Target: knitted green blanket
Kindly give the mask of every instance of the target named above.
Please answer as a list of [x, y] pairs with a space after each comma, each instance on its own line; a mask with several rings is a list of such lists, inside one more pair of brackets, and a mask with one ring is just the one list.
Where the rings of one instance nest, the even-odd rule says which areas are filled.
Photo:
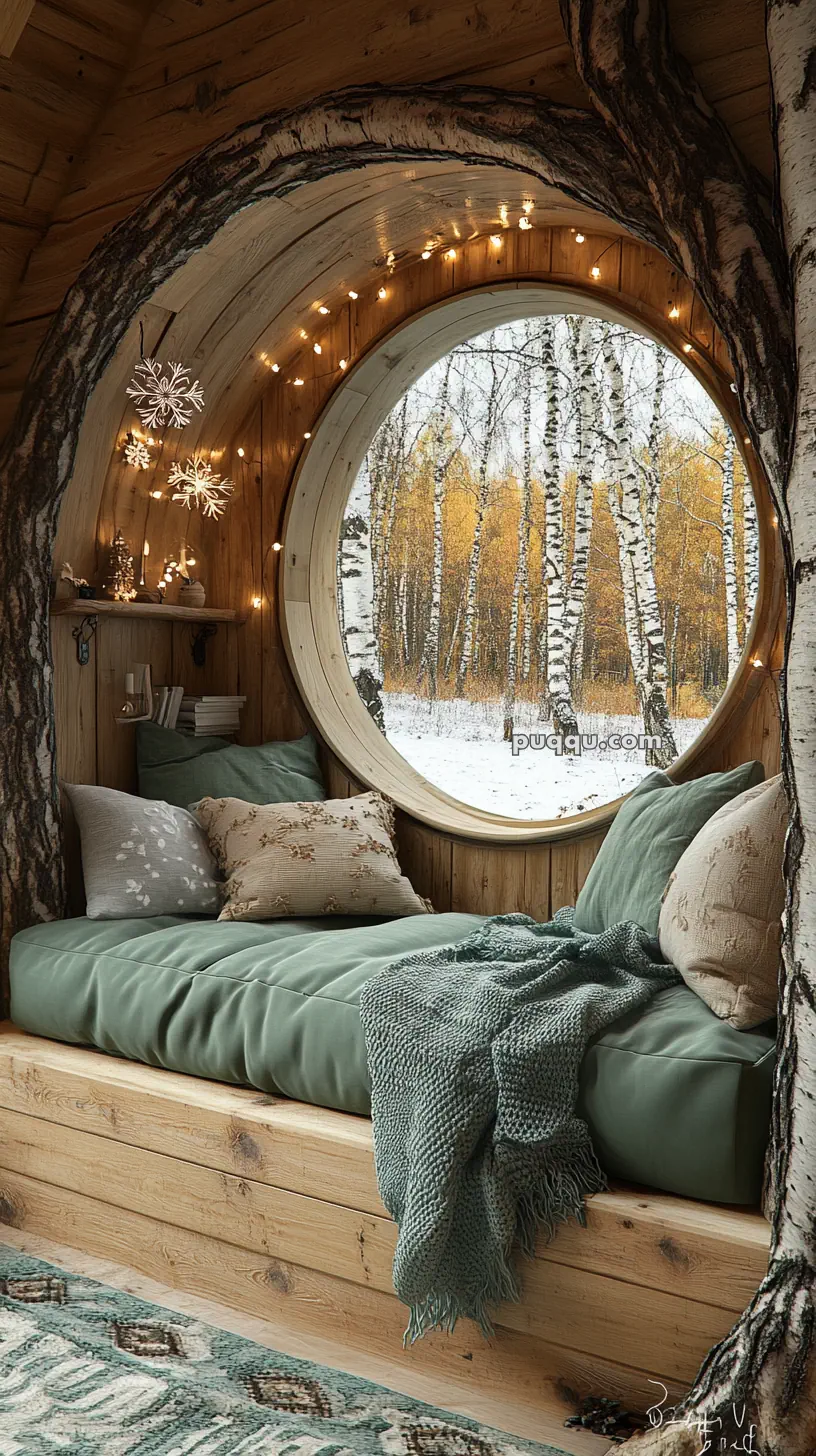
[[584, 1223], [583, 1196], [606, 1187], [586, 1125], [575, 1113], [580, 1063], [590, 1038], [620, 1016], [640, 1006], [679, 977], [672, 967], [654, 960], [655, 943], [639, 925], [623, 922], [594, 937], [572, 929], [573, 910], [562, 910], [546, 925], [519, 914], [490, 917], [462, 942], [401, 958], [365, 985], [360, 1003], [371, 1081], [376, 1168], [381, 1197], [400, 1228], [393, 1270], [396, 1293], [411, 1310], [407, 1336], [412, 1341], [434, 1326], [451, 1330], [459, 1317], [471, 1317], [490, 1333], [490, 1307], [520, 1295], [513, 1259], [514, 1243], [530, 1256], [540, 1227], [552, 1238], [556, 1225], [572, 1216]]

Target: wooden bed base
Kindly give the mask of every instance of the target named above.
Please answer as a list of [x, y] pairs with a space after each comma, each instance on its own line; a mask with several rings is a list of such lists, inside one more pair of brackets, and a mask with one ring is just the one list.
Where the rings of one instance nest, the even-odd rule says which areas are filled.
[[662, 1381], [674, 1397], [690, 1382], [708, 1348], [727, 1332], [762, 1278], [767, 1262], [769, 1227], [759, 1214], [633, 1190], [616, 1190], [590, 1199], [587, 1229], [568, 1225], [523, 1268], [524, 1300], [501, 1308], [493, 1340], [465, 1322], [451, 1336], [433, 1335], [402, 1351], [406, 1312], [393, 1293], [390, 1274], [396, 1232], [377, 1195], [369, 1120], [167, 1072], [28, 1035], [6, 1023], [0, 1027], [0, 1221], [135, 1268], [167, 1284], [282, 1323], [296, 1332], [330, 1336], [355, 1351], [389, 1352], [410, 1370], [449, 1374], [452, 1384], [498, 1395], [527, 1412], [567, 1416], [587, 1394], [610, 1394], [642, 1412], [660, 1391], [649, 1379]]

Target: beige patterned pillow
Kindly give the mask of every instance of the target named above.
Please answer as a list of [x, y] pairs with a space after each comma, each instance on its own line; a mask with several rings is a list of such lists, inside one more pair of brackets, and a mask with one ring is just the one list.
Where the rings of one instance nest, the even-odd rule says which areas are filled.
[[212, 852], [225, 877], [225, 901], [219, 919], [256, 921], [290, 916], [357, 915], [408, 916], [433, 912], [431, 904], [417, 895], [400, 870], [393, 840], [394, 822], [392, 804], [373, 791], [349, 799], [256, 805], [234, 798], [204, 798], [193, 809], [206, 832]]
[[784, 905], [783, 850], [788, 821], [786, 797], [781, 774], [740, 794], [717, 811], [698, 833], [679, 860], [666, 888], [659, 918], [659, 939], [662, 955], [678, 969], [685, 981], [717, 1015], [739, 1029], [748, 1029], [776, 1015], [782, 913]]

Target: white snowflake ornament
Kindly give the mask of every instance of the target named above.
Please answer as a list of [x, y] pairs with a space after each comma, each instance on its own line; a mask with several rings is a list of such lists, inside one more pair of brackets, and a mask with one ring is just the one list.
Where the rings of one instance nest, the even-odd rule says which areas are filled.
[[146, 444], [142, 441], [129, 434], [123, 453], [125, 462], [136, 469], [145, 470], [149, 469], [152, 463], [152, 457]]
[[199, 508], [205, 517], [217, 518], [222, 515], [234, 488], [233, 482], [214, 472], [210, 463], [199, 455], [194, 455], [183, 467], [177, 462], [172, 466], [168, 479], [168, 485], [173, 488], [172, 500], [186, 506], [190, 510]]
[[203, 391], [198, 380], [191, 384], [189, 370], [180, 363], [169, 361], [166, 366], [151, 358], [145, 358], [135, 367], [133, 379], [125, 392], [135, 401], [137, 412], [144, 426], [151, 429], [167, 424], [179, 428], [189, 424], [194, 410], [201, 411], [204, 403]]

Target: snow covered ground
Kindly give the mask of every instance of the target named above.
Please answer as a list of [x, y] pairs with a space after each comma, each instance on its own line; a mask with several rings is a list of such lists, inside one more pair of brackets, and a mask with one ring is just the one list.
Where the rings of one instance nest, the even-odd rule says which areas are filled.
[[[608, 803], [633, 789], [648, 772], [644, 750], [592, 749], [575, 756], [559, 755], [549, 748], [527, 748], [513, 755], [510, 744], [502, 741], [502, 704], [497, 702], [472, 702], [462, 699], [431, 703], [405, 693], [384, 693], [387, 741], [423, 776], [455, 798], [477, 808], [520, 819], [552, 819], [566, 817]], [[610, 734], [641, 734], [643, 725], [635, 716], [579, 715], [580, 732], [606, 742]], [[550, 733], [552, 725], [538, 722], [536, 704], [519, 704], [514, 720], [517, 732]], [[682, 753], [705, 727], [704, 719], [677, 719], [673, 723], [678, 750]]]

